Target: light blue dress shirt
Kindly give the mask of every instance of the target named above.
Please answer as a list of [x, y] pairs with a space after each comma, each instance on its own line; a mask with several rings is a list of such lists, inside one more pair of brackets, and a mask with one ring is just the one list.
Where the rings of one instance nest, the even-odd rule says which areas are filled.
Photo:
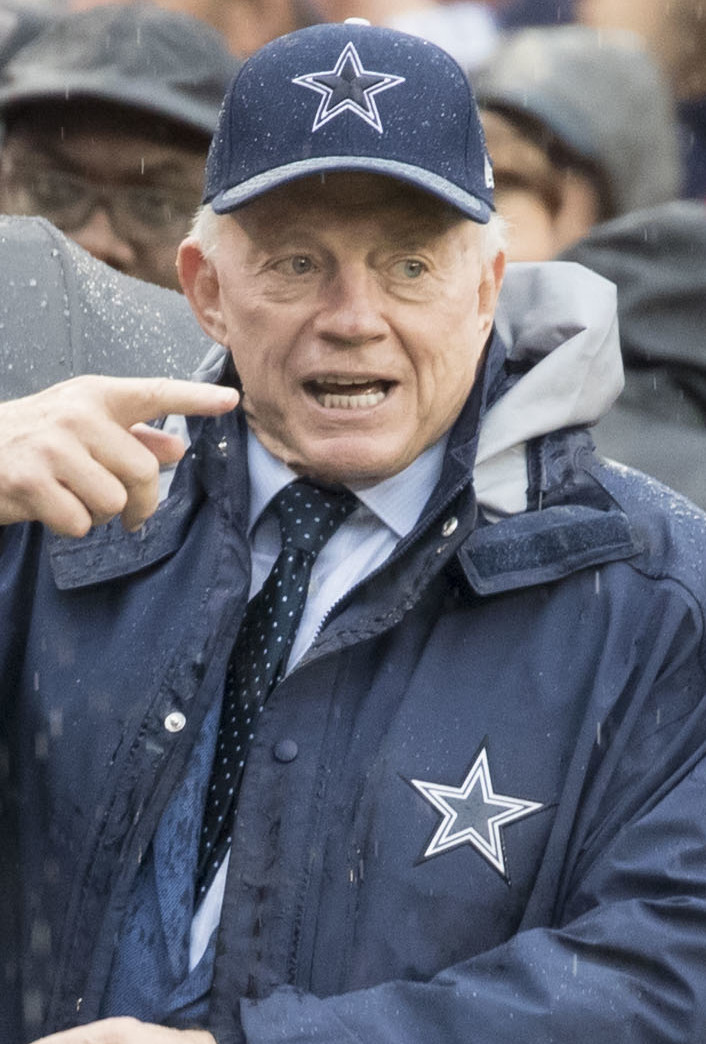
[[[360, 504], [326, 543], [314, 562], [304, 610], [288, 662], [288, 671], [294, 666], [310, 646], [329, 611], [349, 590], [384, 563], [400, 540], [412, 530], [440, 476], [447, 437], [444, 436], [399, 473], [368, 488], [354, 490]], [[252, 551], [252, 575], [250, 598], [260, 589], [281, 549], [279, 525], [273, 514], [264, 511], [272, 499], [283, 487], [300, 477], [265, 449], [255, 436], [248, 433], [248, 462], [250, 481], [249, 537]], [[219, 922], [228, 864], [225, 858], [192, 922], [190, 946], [190, 968], [196, 966]]]

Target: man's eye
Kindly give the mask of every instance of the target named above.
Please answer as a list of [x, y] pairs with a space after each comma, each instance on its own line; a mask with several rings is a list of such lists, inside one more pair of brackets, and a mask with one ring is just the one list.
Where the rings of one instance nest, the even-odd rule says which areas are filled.
[[395, 266], [398, 272], [406, 279], [412, 280], [417, 279], [425, 273], [426, 267], [422, 261], [415, 259], [404, 259]]
[[82, 201], [84, 191], [78, 179], [74, 179], [69, 175], [63, 175], [59, 172], [51, 171], [39, 171], [27, 178], [35, 200], [48, 207], [68, 207]]
[[293, 274], [298, 276], [308, 274], [314, 270], [314, 264], [312, 258], [306, 255], [294, 255], [284, 259], [276, 264], [275, 268], [287, 275]]

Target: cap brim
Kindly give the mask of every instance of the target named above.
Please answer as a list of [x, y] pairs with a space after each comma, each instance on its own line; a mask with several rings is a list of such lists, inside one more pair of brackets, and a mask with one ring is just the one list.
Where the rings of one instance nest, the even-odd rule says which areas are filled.
[[297, 161], [261, 173], [236, 186], [218, 193], [208, 202], [216, 213], [223, 214], [231, 212], [276, 188], [307, 176], [330, 172], [360, 171], [385, 175], [412, 185], [446, 202], [477, 223], [487, 224], [493, 211], [486, 202], [464, 191], [452, 182], [421, 168], [400, 162], [376, 157], [326, 156]]
[[23, 86], [10, 85], [0, 89], [0, 113], [5, 113], [24, 106], [51, 101], [69, 102], [82, 99], [108, 102], [149, 113], [190, 127], [210, 138], [216, 125], [219, 107], [200, 105], [163, 89], [154, 83], [114, 81], [104, 77], [76, 76], [71, 79], [52, 80], [45, 78], [36, 83]]

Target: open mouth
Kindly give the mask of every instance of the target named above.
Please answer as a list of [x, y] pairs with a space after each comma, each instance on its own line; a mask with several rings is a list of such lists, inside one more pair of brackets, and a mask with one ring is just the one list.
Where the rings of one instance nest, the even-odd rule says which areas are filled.
[[336, 409], [358, 409], [374, 407], [385, 400], [394, 382], [364, 376], [360, 377], [328, 375], [306, 382], [306, 388], [323, 408]]

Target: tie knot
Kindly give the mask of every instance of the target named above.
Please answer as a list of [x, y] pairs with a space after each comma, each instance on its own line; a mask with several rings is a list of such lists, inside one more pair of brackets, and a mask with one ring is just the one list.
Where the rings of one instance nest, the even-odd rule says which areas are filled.
[[283, 546], [318, 553], [336, 529], [355, 508], [357, 502], [355, 496], [347, 490], [334, 491], [317, 486], [301, 479], [285, 487], [271, 502], [279, 520]]

